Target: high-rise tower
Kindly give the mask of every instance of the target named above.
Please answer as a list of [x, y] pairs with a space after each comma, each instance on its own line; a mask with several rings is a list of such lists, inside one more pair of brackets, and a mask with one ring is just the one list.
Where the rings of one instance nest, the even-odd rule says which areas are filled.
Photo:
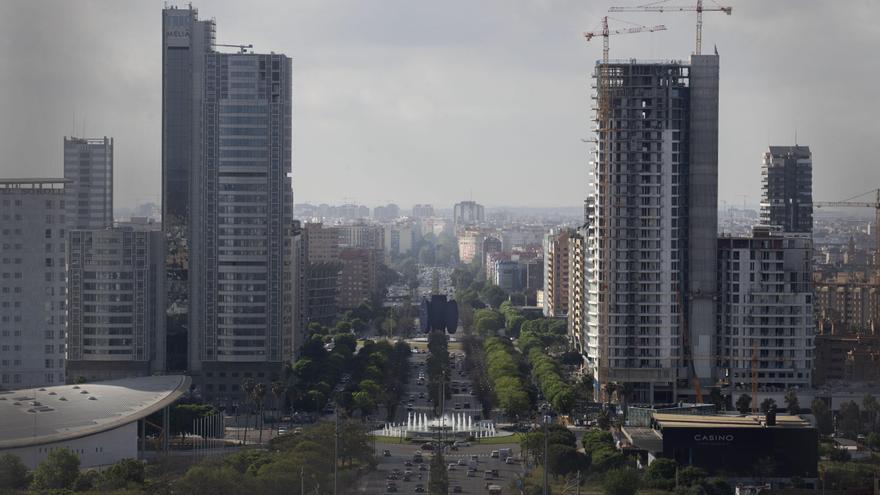
[[65, 185], [65, 202], [69, 229], [100, 229], [113, 225], [113, 138], [87, 138], [65, 137], [63, 162], [65, 178], [71, 181]]
[[191, 283], [190, 262], [198, 231], [194, 223], [198, 217], [197, 186], [201, 156], [201, 113], [205, 56], [213, 51], [215, 26], [213, 20], [199, 21], [197, 9], [180, 9], [172, 7], [163, 10], [162, 80], [163, 84], [162, 107], [162, 223], [166, 247], [166, 294], [167, 370], [178, 371], [187, 369], [188, 328], [193, 328], [190, 310], [199, 286]]
[[633, 400], [649, 402], [675, 400], [696, 378], [710, 383], [714, 374], [717, 208], [717, 161], [719, 56], [694, 54], [689, 62], [640, 63], [633, 61], [597, 64], [595, 76], [599, 85], [595, 156], [587, 238], [587, 326], [584, 352], [601, 388], [613, 383], [627, 390]]
[[783, 232], [794, 233], [812, 233], [812, 155], [808, 146], [770, 146], [763, 156], [762, 173], [762, 196], [760, 217], [762, 224], [780, 226]]
[[279, 54], [221, 53], [213, 51], [214, 22], [199, 21], [195, 9], [164, 9], [163, 172], [163, 227], [166, 239], [167, 311], [169, 370], [186, 366], [205, 398], [216, 401], [233, 400], [243, 377], [267, 381], [280, 377], [283, 362], [292, 356], [291, 242], [292, 220], [291, 157], [291, 58]]

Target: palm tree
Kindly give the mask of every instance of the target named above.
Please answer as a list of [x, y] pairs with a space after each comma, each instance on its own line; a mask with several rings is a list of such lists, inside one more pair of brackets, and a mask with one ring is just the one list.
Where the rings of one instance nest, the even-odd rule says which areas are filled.
[[274, 381], [271, 385], [271, 392], [275, 398], [275, 402], [276, 408], [278, 412], [279, 420], [282, 415], [282, 407], [283, 405], [281, 399], [283, 397], [286, 390], [286, 387], [284, 383], [280, 381]]
[[266, 385], [263, 383], [257, 383], [254, 387], [252, 393], [252, 401], [258, 406], [259, 414], [259, 422], [260, 426], [259, 437], [259, 443], [262, 444], [263, 422], [263, 407], [267, 389]]
[[247, 435], [250, 417], [251, 410], [250, 409], [249, 402], [252, 396], [254, 390], [255, 384], [254, 380], [250, 378], [245, 378], [241, 384], [241, 389], [243, 393], [244, 397], [244, 404], [247, 408], [247, 412], [244, 435], [244, 443], [247, 444]]

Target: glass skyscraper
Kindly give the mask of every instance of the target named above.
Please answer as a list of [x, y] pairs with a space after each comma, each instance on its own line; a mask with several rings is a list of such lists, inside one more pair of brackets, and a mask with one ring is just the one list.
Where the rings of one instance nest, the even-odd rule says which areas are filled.
[[[292, 356], [292, 306], [290, 273], [292, 212], [291, 165], [291, 58], [278, 54], [220, 53], [213, 50], [213, 24], [199, 21], [194, 10], [165, 9], [165, 90], [163, 144], [164, 229], [166, 234], [167, 258], [169, 369], [180, 364], [179, 335], [186, 335], [186, 365], [205, 398], [219, 402], [235, 400], [240, 380], [250, 377], [262, 382], [277, 379], [284, 363]], [[195, 39], [186, 52], [178, 52], [172, 41], [183, 43]], [[176, 28], [189, 29], [189, 36], [179, 34]]]

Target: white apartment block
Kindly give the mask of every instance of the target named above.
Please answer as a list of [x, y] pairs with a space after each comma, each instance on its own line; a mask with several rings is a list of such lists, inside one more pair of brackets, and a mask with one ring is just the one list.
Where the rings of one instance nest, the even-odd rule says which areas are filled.
[[65, 213], [65, 179], [0, 179], [0, 386], [4, 389], [17, 389], [65, 383], [65, 232], [67, 220]]
[[814, 353], [815, 328], [811, 261], [812, 241], [809, 234], [790, 234], [766, 227], [755, 227], [752, 237], [720, 237], [718, 243], [718, 278], [719, 286], [717, 347], [719, 351], [719, 376], [727, 375], [735, 398], [742, 393], [750, 393], [755, 373], [760, 391], [781, 391], [791, 388], [810, 388]]

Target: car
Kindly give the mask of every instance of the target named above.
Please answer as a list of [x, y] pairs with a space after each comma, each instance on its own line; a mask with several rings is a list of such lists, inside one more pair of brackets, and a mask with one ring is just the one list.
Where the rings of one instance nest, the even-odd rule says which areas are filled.
[[420, 392], [419, 394], [419, 398], [422, 399], [425, 397], [425, 396], [424, 392]]
[[426, 471], [427, 469], [425, 465], [424, 464], [420, 464], [418, 468], [419, 471]]
[[477, 455], [471, 455], [470, 459], [474, 462], [479, 462], [479, 459]]
[[456, 485], [454, 486], [453, 487], [453, 492], [456, 493], [462, 493], [462, 488], [460, 485]]
[[455, 403], [454, 409], [459, 410], [462, 408], [460, 403]]
[[404, 466], [409, 467], [411, 467], [413, 465], [412, 461], [408, 460], [407, 459], [404, 463]]
[[386, 457], [390, 457], [391, 455], [391, 454], [390, 450], [386, 449], [384, 450], [383, 451], [383, 456]]
[[420, 493], [426, 492], [423, 484], [417, 484], [415, 487], [415, 492]]
[[467, 472], [467, 476], [469, 477], [473, 477], [476, 476], [476, 470], [471, 470], [470, 468]]
[[456, 466], [457, 465], [453, 463], [449, 463], [447, 468], [449, 472], [450, 471], [454, 471]]
[[405, 475], [402, 477], [402, 481], [406, 482], [410, 482], [411, 480], [410, 476], [409, 475]]
[[463, 407], [466, 409], [470, 409], [471, 408], [471, 404], [469, 403], [464, 403]]
[[431, 451], [435, 448], [433, 444], [429, 443], [426, 443], [421, 446], [421, 447], [422, 450], [426, 450]]
[[499, 458], [499, 451], [497, 450], [493, 450], [492, 452], [491, 450], [490, 457], [493, 458]]
[[512, 457], [508, 457], [506, 458], [505, 459], [505, 464], [511, 465], [514, 464], [514, 461]]
[[396, 485], [392, 484], [388, 484], [386, 487], [386, 491], [389, 492], [397, 492], [397, 488]]
[[397, 480], [399, 477], [395, 474], [391, 473], [386, 476], [386, 480], [391, 481]]
[[460, 466], [465, 466], [466, 464], [465, 460], [461, 458], [459, 458], [457, 462], [457, 465]]

